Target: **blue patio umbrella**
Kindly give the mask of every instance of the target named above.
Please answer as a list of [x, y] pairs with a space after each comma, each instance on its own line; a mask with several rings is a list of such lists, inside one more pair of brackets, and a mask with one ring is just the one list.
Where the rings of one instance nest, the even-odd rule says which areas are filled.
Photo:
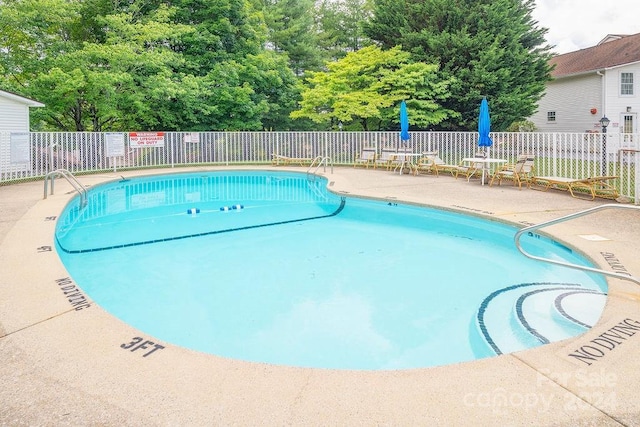
[[[490, 118], [488, 102], [484, 96], [480, 105], [480, 108], [478, 126], [479, 139], [478, 142], [479, 147], [487, 147], [487, 151], [483, 154], [487, 158], [489, 157], [488, 148], [492, 146], [493, 142], [489, 136], [490, 130]], [[487, 163], [483, 164], [482, 177], [482, 186], [485, 182], [485, 174], [487, 167]]]
[[486, 97], [481, 100], [480, 108], [478, 126], [479, 139], [478, 144], [481, 147], [491, 147], [493, 142], [489, 136], [491, 124], [490, 121], [489, 107]]
[[400, 137], [402, 141], [407, 141], [410, 139], [409, 128], [409, 124], [407, 108], [405, 101], [403, 99], [400, 106], [400, 129], [401, 127]]

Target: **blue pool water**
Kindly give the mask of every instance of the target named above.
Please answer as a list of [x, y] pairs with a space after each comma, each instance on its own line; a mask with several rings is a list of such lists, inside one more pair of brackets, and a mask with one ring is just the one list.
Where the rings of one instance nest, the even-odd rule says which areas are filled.
[[[215, 172], [154, 176], [109, 183], [90, 190], [88, 207], [83, 208], [73, 199], [59, 219], [56, 229], [57, 252], [76, 283], [101, 307], [159, 341], [235, 359], [303, 367], [380, 370], [413, 368], [449, 364], [528, 348], [582, 333], [597, 321], [604, 304], [605, 280], [595, 275], [529, 260], [517, 252], [513, 243], [514, 227], [457, 213], [396, 203], [342, 197], [328, 191], [326, 180], [304, 174], [259, 172]], [[531, 235], [521, 241], [528, 253], [587, 264], [576, 252], [543, 236]], [[584, 306], [578, 298], [589, 298], [589, 310], [571, 308]], [[559, 316], [556, 309], [562, 304], [569, 308], [559, 311], [572, 316]]]

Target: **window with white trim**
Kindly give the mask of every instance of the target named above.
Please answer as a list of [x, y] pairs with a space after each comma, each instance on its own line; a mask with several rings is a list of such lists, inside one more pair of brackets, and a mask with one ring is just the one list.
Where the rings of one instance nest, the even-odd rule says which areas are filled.
[[547, 114], [547, 121], [550, 122], [555, 122], [556, 120], [556, 112], [554, 111], [548, 111]]
[[634, 90], [633, 83], [634, 77], [633, 73], [627, 72], [622, 72], [620, 75], [620, 95], [634, 95]]

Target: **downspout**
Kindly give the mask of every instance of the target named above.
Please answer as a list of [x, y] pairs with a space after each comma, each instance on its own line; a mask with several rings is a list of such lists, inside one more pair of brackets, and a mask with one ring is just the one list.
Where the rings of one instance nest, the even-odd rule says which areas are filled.
[[606, 76], [602, 71], [598, 70], [596, 74], [601, 77], [601, 110], [602, 112], [601, 117], [607, 116], [606, 115]]

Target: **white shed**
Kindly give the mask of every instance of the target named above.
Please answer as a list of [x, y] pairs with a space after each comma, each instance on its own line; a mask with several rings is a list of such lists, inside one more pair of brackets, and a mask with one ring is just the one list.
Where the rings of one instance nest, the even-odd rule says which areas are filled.
[[[16, 146], [12, 157], [11, 141], [12, 135], [28, 133], [30, 130], [29, 120], [31, 107], [44, 107], [44, 104], [12, 93], [0, 90], [0, 173], [5, 174], [19, 173], [29, 169], [31, 167], [30, 162], [24, 162], [25, 154], [15, 153]], [[24, 151], [24, 147], [19, 148]]]
[[0, 133], [11, 132], [29, 132], [29, 108], [34, 107], [44, 107], [44, 104], [12, 93], [0, 90]]

